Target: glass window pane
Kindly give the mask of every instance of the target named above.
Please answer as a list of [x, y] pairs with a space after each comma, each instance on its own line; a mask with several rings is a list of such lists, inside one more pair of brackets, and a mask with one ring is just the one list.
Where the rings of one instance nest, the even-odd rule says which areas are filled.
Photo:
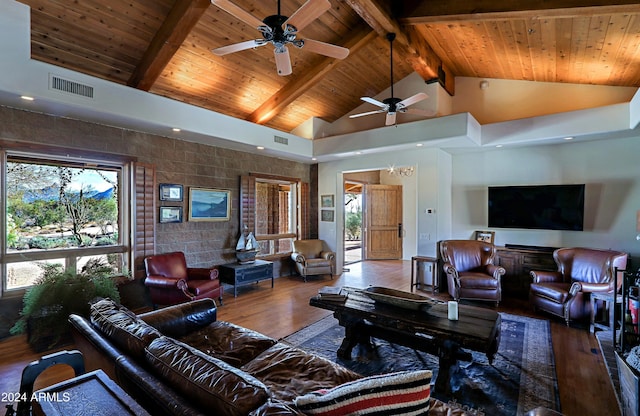
[[33, 285], [37, 279], [41, 277], [43, 273], [42, 268], [38, 265], [43, 263], [52, 264], [59, 264], [65, 266], [65, 259], [54, 259], [52, 260], [26, 261], [25, 262], [11, 263], [7, 265], [7, 290], [12, 290], [24, 288]]
[[29, 250], [46, 250], [98, 246], [112, 246], [118, 244], [118, 209], [117, 190], [119, 179], [119, 170], [76, 167], [61, 163], [57, 165], [31, 162], [8, 160], [7, 165], [7, 231], [6, 235], [7, 249], [8, 253]]

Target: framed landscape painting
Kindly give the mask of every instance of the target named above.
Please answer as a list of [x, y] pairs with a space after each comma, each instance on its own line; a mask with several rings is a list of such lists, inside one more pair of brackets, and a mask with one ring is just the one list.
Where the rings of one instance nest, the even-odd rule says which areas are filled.
[[230, 191], [221, 189], [196, 188], [192, 187], [189, 191], [189, 221], [228, 221], [230, 217]]
[[182, 207], [172, 206], [160, 206], [159, 223], [178, 223], [182, 222], [182, 217], [183, 217], [182, 213], [183, 211]]

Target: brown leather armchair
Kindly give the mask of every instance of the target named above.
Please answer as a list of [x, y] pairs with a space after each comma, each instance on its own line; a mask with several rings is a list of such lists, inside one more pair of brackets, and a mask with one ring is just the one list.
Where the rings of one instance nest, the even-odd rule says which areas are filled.
[[501, 276], [506, 273], [504, 268], [493, 264], [495, 253], [495, 246], [487, 242], [472, 240], [445, 240], [440, 243], [441, 256], [444, 263], [443, 269], [446, 274], [449, 294], [456, 300], [465, 299], [494, 301], [497, 307], [501, 299]]
[[329, 249], [327, 245], [323, 240], [313, 239], [309, 240], [293, 240], [293, 249], [291, 257], [294, 261], [299, 274], [303, 276], [305, 283], [307, 276], [312, 275], [320, 275], [329, 274], [332, 279], [335, 272], [335, 253]]
[[[613, 277], [614, 268], [625, 269], [628, 255], [622, 252], [587, 248], [561, 248], [554, 251], [553, 256], [558, 267], [558, 271], [531, 271], [530, 274], [533, 280], [531, 285], [529, 298], [534, 310], [542, 310], [558, 316], [564, 318], [568, 326], [572, 320], [578, 320], [590, 317], [591, 310], [590, 301], [590, 292], [614, 292], [614, 281]], [[620, 289], [621, 279], [619, 279], [616, 291]]]
[[222, 306], [223, 288], [218, 277], [218, 268], [193, 268], [187, 267], [184, 252], [173, 252], [148, 257], [144, 259], [146, 274], [145, 284], [149, 289], [152, 302], [154, 306], [161, 305], [172, 305], [204, 298], [218, 299]]

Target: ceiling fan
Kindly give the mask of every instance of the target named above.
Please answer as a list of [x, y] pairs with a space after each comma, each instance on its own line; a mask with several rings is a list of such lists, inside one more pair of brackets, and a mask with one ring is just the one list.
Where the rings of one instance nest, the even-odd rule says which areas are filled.
[[388, 33], [387, 38], [390, 43], [390, 71], [391, 93], [391, 97], [383, 100], [382, 102], [370, 97], [361, 97], [361, 100], [380, 107], [381, 109], [362, 113], [350, 115], [349, 118], [354, 118], [387, 112], [385, 125], [395, 125], [397, 112], [414, 114], [426, 116], [432, 116], [433, 112], [417, 109], [412, 109], [406, 108], [429, 97], [424, 93], [418, 93], [410, 97], [403, 100], [395, 97], [393, 91], [394, 86], [393, 75], [393, 42], [396, 36], [396, 33]]
[[277, 3], [277, 14], [265, 17], [262, 21], [252, 15], [228, 0], [211, 0], [212, 3], [228, 13], [249, 25], [257, 28], [264, 38], [241, 42], [211, 50], [214, 54], [220, 56], [265, 45], [271, 43], [274, 47], [274, 52], [277, 71], [279, 75], [288, 75], [292, 73], [291, 62], [287, 45], [292, 45], [298, 48], [304, 48], [312, 52], [339, 59], [345, 59], [350, 51], [346, 48], [310, 39], [297, 39], [298, 32], [308, 25], [331, 7], [329, 0], [309, 0], [289, 17], [281, 15], [280, 8], [280, 0]]

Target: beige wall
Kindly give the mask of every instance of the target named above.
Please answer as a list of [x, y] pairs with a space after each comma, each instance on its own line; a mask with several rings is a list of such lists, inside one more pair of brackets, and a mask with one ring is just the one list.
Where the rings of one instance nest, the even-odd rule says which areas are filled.
[[[240, 175], [254, 172], [300, 178], [309, 183], [311, 172], [310, 165], [212, 146], [182, 141], [164, 137], [80, 121], [19, 110], [0, 106], [0, 140], [14, 140], [27, 143], [37, 143], [89, 151], [96, 151], [136, 157], [138, 161], [155, 165], [158, 183], [169, 183], [182, 184], [185, 188], [183, 207], [185, 221], [181, 223], [156, 224], [156, 252], [184, 251], [187, 255], [187, 262], [190, 267], [203, 267], [235, 261], [234, 250], [239, 231], [239, 221], [238, 200]], [[222, 222], [188, 222], [188, 187], [222, 188], [231, 190], [232, 200], [231, 220]], [[317, 234], [317, 224], [311, 224], [313, 232]], [[180, 203], [167, 203], [166, 205], [180, 205]], [[160, 201], [155, 202], [160, 207]]]

